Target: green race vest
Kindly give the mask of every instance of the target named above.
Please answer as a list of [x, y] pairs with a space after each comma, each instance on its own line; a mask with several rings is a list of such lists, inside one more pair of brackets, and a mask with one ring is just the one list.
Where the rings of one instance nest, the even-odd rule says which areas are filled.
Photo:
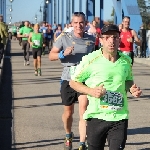
[[43, 43], [43, 38], [41, 33], [34, 33], [33, 31], [32, 36], [32, 43], [33, 43], [32, 47], [35, 48], [41, 48]]

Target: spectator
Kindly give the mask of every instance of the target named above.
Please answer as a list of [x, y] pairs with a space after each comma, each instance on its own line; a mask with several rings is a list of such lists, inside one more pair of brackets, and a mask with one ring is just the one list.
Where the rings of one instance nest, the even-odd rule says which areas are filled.
[[147, 50], [146, 46], [147, 48], [146, 43], [146, 29], [143, 28], [143, 26], [141, 26], [139, 31], [138, 32], [139, 37], [141, 41], [140, 52], [140, 57], [145, 57], [146, 59], [146, 48]]
[[6, 37], [8, 37], [7, 27], [3, 21], [3, 16], [0, 16], [0, 62], [1, 64], [1, 60], [3, 56], [4, 51], [4, 47], [6, 44]]

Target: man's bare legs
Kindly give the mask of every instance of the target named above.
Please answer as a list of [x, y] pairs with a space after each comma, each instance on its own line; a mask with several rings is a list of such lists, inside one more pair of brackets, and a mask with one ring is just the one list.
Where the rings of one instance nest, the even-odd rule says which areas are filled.
[[74, 108], [74, 104], [70, 105], [72, 106], [64, 106], [64, 111], [62, 116], [62, 120], [64, 124], [64, 128], [66, 132], [66, 134], [70, 134], [71, 132], [72, 125], [73, 119]]
[[35, 75], [37, 75], [37, 59], [34, 59], [33, 62], [34, 67], [35, 71]]
[[37, 56], [37, 66], [40, 70], [41, 68], [41, 56]]

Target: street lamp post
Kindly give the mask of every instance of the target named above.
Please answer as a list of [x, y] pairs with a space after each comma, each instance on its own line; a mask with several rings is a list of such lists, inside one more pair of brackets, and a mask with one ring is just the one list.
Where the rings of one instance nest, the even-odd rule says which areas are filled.
[[35, 14], [35, 20], [37, 24], [37, 14]]
[[[9, 1], [11, 4], [12, 5], [6, 5], [11, 8], [8, 9], [10, 10], [8, 11], [11, 12], [13, 11], [12, 4], [12, 3], [14, 0], [9, 0]], [[10, 20], [9, 24], [11, 24], [12, 16], [13, 15], [9, 14], [9, 20]]]
[[41, 14], [41, 22], [43, 17], [42, 15], [42, 11], [43, 13], [42, 8], [43, 10], [42, 6], [40, 6], [40, 10], [39, 10]]
[[[46, 17], [47, 13], [46, 14], [47, 5], [52, 2], [49, 0], [44, 0], [44, 6], [40, 6], [40, 10], [39, 10], [41, 13], [41, 20], [46, 21]], [[41, 4], [43, 2], [42, 0]], [[42, 15], [43, 12], [43, 16]], [[43, 8], [43, 11], [42, 10]], [[42, 20], [42, 18], [43, 18], [43, 19]]]

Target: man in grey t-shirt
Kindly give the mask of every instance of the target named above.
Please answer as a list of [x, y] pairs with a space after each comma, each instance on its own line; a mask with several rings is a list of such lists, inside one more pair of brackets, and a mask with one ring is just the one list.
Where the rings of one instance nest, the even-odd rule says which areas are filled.
[[52, 61], [60, 59], [62, 64], [64, 67], [61, 79], [62, 79], [61, 88], [61, 94], [62, 102], [64, 106], [64, 112], [62, 116], [65, 132], [66, 130], [66, 136], [64, 145], [64, 149], [67, 150], [71, 150], [72, 148], [72, 134], [71, 130], [72, 124], [72, 119], [74, 108], [74, 104], [78, 99], [79, 103], [79, 111], [80, 119], [79, 123], [80, 141], [80, 145], [79, 150], [85, 150], [87, 149], [85, 144], [86, 132], [86, 123], [84, 119], [83, 121], [83, 115], [87, 107], [87, 103], [88, 103], [86, 95], [79, 93], [75, 91], [70, 87], [69, 82], [71, 78], [70, 75], [71, 73], [76, 67], [82, 59], [83, 56], [93, 51], [94, 49], [95, 42], [95, 38], [92, 36], [85, 33], [84, 34], [85, 22], [85, 17], [84, 13], [80, 12], [77, 12], [73, 14], [72, 19], [72, 25], [74, 29], [72, 32], [68, 33], [63, 33], [57, 38], [49, 55], [49, 59]]

